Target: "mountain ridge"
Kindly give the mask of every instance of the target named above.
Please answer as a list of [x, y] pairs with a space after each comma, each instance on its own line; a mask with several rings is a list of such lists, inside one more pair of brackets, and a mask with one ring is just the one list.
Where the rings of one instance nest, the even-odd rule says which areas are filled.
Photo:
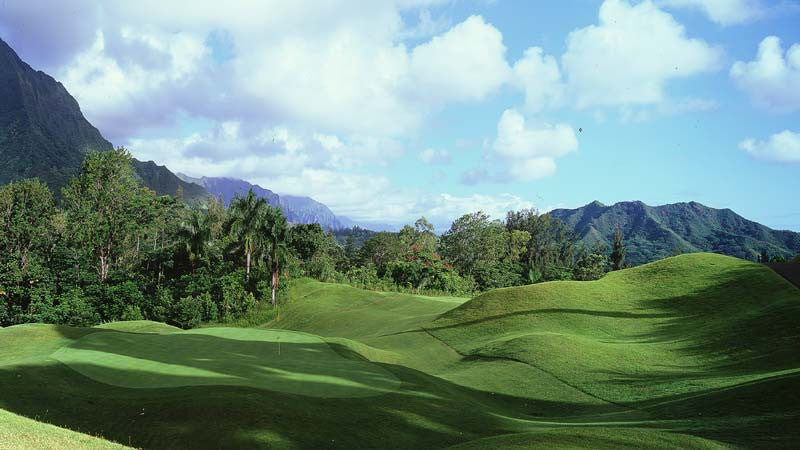
[[774, 257], [779, 256], [789, 258], [800, 252], [800, 233], [787, 230], [774, 230], [766, 226], [744, 218], [728, 208], [720, 209], [709, 207], [695, 201], [683, 202], [654, 206], [648, 205], [641, 201], [624, 201], [609, 205], [596, 201], [574, 209], [556, 209], [549, 212], [551, 216], [561, 220], [574, 229], [583, 244], [590, 245], [600, 243], [610, 247], [617, 227], [621, 228], [628, 250], [628, 261], [635, 266], [679, 253], [707, 251], [753, 260], [764, 250]]
[[[84, 116], [77, 101], [59, 81], [42, 71], [37, 71], [20, 58], [6, 42], [0, 39], [0, 98], [5, 99], [0, 105], [0, 159], [5, 163], [0, 166], [0, 185], [26, 178], [38, 178], [52, 189], [56, 196], [60, 196], [60, 189], [67, 184], [70, 178], [78, 174], [86, 154], [92, 151], [107, 151], [115, 148]], [[180, 180], [168, 169], [153, 162], [133, 160], [133, 165], [137, 176], [143, 184], [161, 195], [183, 193], [183, 199], [191, 203], [204, 200], [208, 194], [202, 187]]]

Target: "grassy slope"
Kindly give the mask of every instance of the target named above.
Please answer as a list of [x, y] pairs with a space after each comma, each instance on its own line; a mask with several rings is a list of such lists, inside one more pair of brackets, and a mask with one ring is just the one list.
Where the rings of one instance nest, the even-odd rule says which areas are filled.
[[[309, 352], [287, 366], [276, 366], [270, 356], [276, 343], [253, 330], [207, 329], [182, 334], [156, 324], [129, 323], [91, 329], [30, 325], [0, 329], [0, 359], [0, 407], [26, 416], [147, 448], [360, 447], [428, 448], [462, 444], [467, 448], [526, 447], [645, 447], [713, 448], [718, 442], [727, 445], [793, 447], [798, 441], [798, 311], [800, 292], [764, 267], [716, 255], [688, 255], [610, 275], [598, 283], [556, 283], [494, 291], [455, 307], [463, 300], [442, 301], [424, 297], [370, 292], [339, 285], [302, 281], [293, 285], [290, 301], [266, 327], [313, 333], [313, 346], [299, 346], [294, 354]], [[390, 374], [400, 384], [380, 395], [326, 398], [279, 388], [279, 378], [334, 374], [335, 364], [363, 364], [362, 384], [372, 386], [371, 370]], [[123, 371], [103, 367], [102, 358], [73, 361], [71, 366], [102, 380], [104, 375], [140, 380], [133, 368], [158, 373], [160, 363], [180, 364], [173, 375], [184, 381], [155, 389], [133, 389], [95, 381], [53, 358], [64, 348], [104, 352], [134, 364]], [[275, 383], [258, 386], [191, 385], [197, 374], [188, 372], [210, 369], [216, 376], [270, 371]], [[196, 346], [185, 346], [187, 338], [198, 338]], [[271, 331], [285, 339], [296, 334]], [[326, 356], [314, 364], [318, 349]]]
[[650, 414], [655, 419], [673, 420], [691, 416], [704, 418], [682, 425], [689, 429], [704, 428], [698, 433], [735, 443], [768, 445], [771, 439], [797, 443], [800, 438], [796, 426], [800, 420], [800, 291], [764, 266], [716, 254], [686, 255], [612, 274], [598, 281], [586, 283], [562, 282], [493, 291], [478, 297], [434, 321], [427, 329], [463, 355], [514, 360], [534, 366], [591, 395]]
[[13, 414], [0, 409], [0, 450], [57, 449], [75, 449], [79, 448], [90, 449], [122, 449], [129, 448], [96, 437], [85, 435]]

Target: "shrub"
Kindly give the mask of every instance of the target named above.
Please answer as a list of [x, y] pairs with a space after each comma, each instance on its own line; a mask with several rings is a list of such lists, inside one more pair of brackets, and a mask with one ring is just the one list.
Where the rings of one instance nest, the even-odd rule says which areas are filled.
[[90, 302], [86, 300], [84, 293], [80, 288], [73, 288], [59, 296], [59, 303], [57, 308], [58, 314], [58, 323], [71, 326], [81, 326], [86, 327], [94, 325], [100, 322], [100, 316]]
[[121, 317], [120, 315], [120, 320], [125, 321], [143, 320], [144, 318], [140, 307], [135, 305], [126, 305], [122, 312]]
[[201, 311], [202, 321], [216, 321], [218, 318], [218, 309], [217, 305], [213, 300], [211, 295], [209, 292], [205, 292], [198, 295], [196, 299], [200, 306]]
[[184, 329], [188, 329], [193, 328], [199, 325], [202, 319], [202, 306], [200, 301], [191, 296], [186, 296], [177, 301], [174, 306], [174, 311], [172, 319], [173, 324]]
[[225, 276], [221, 278], [222, 298], [219, 310], [220, 319], [224, 321], [230, 321], [244, 314], [256, 304], [256, 300], [252, 293], [248, 292], [244, 285], [244, 275], [240, 270], [231, 274]]

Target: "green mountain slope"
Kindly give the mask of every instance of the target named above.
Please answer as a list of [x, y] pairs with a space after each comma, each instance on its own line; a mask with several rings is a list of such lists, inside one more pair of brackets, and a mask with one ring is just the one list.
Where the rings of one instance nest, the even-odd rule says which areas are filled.
[[[1, 38], [0, 41], [0, 136], [0, 185], [23, 178], [38, 178], [49, 186], [59, 196], [60, 190], [79, 170], [87, 152], [111, 150], [113, 146], [84, 117], [77, 102], [59, 82], [43, 72], [34, 70], [19, 57]], [[175, 195], [181, 189], [185, 200], [192, 201], [204, 199], [209, 195], [202, 187], [182, 181], [167, 169], [152, 162], [134, 161], [135, 169], [143, 184], [160, 194]]]
[[800, 233], [775, 230], [743, 218], [729, 209], [714, 209], [695, 202], [670, 204], [652, 207], [636, 200], [635, 202], [622, 202], [609, 206], [594, 202], [577, 209], [558, 209], [551, 211], [551, 215], [573, 227], [583, 242], [589, 245], [599, 242], [611, 246], [615, 230], [618, 226], [623, 232], [628, 249], [627, 260], [631, 265], [638, 265], [664, 258], [677, 252], [713, 252], [753, 260], [765, 249], [773, 256], [791, 257], [800, 252]]

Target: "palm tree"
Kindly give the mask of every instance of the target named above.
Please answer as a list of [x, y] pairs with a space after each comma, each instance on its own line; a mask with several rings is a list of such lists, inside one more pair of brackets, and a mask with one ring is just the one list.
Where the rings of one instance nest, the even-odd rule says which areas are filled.
[[251, 264], [254, 255], [259, 249], [260, 240], [259, 233], [261, 230], [265, 213], [268, 207], [266, 200], [262, 198], [258, 198], [250, 188], [244, 197], [237, 194], [231, 202], [229, 211], [230, 215], [230, 231], [237, 237], [239, 246], [244, 253], [246, 258], [246, 281], [249, 281]]
[[197, 208], [193, 208], [186, 219], [181, 225], [178, 232], [179, 236], [184, 243], [192, 269], [194, 274], [197, 261], [207, 254], [207, 252], [212, 233], [210, 219], [209, 215], [203, 211]]
[[271, 302], [274, 307], [276, 304], [276, 290], [278, 286], [280, 268], [285, 261], [288, 250], [287, 246], [289, 229], [286, 219], [279, 208], [274, 208], [268, 207], [266, 211], [265, 218], [262, 229], [262, 235], [266, 242], [264, 247], [268, 249], [266, 256], [268, 265], [272, 274], [272, 285]]

